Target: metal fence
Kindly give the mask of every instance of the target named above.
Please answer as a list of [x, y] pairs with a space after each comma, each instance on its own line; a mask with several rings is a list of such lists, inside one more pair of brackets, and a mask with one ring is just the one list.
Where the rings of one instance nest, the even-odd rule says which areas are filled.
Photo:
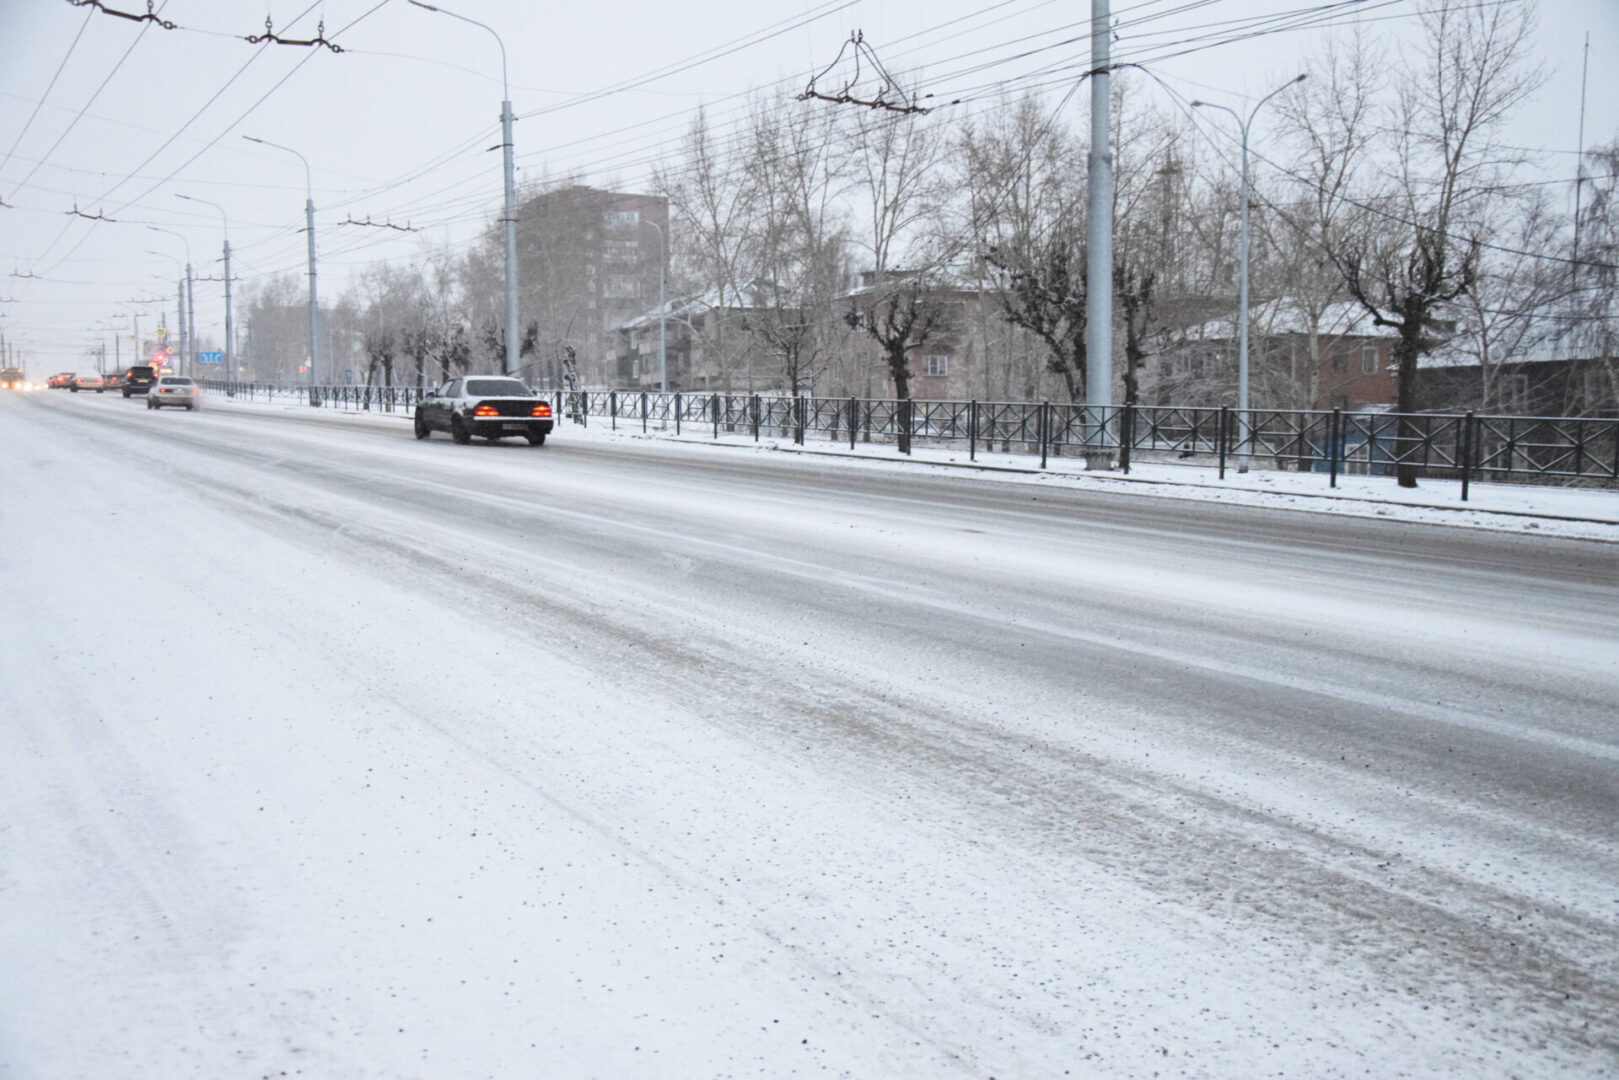
[[[1619, 487], [1619, 418], [1565, 418], [1442, 413], [1409, 414], [1171, 406], [1090, 406], [1066, 403], [832, 398], [776, 395], [595, 390], [551, 393], [558, 415], [584, 425], [593, 422], [727, 438], [817, 440], [835, 443], [959, 448], [975, 461], [981, 452], [1038, 456], [1042, 469], [1055, 457], [1104, 454], [1126, 472], [1136, 463], [1214, 465], [1222, 477], [1230, 467], [1320, 472], [1333, 487], [1341, 475], [1395, 476], [1402, 468], [1419, 477], [1460, 481], [1463, 499], [1473, 481], [1530, 482]], [[422, 395], [416, 387], [302, 386], [205, 382], [210, 391], [249, 401], [299, 400], [314, 405], [387, 412], [411, 411]]]

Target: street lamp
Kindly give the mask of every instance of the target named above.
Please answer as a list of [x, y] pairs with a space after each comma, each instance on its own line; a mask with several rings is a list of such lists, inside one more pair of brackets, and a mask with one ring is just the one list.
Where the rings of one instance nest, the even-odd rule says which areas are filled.
[[228, 237], [228, 218], [223, 207], [216, 203], [176, 192], [176, 198], [211, 206], [220, 212], [224, 229], [223, 262], [224, 270], [225, 320], [225, 350], [227, 381], [234, 381], [237, 375], [234, 359], [234, 342], [232, 316], [231, 291], [230, 247]]
[[[176, 311], [180, 343], [181, 371], [191, 373], [187, 367], [188, 345], [189, 340], [186, 315], [187, 293], [186, 285], [190, 274], [189, 252], [187, 244], [187, 260], [177, 284]], [[148, 249], [147, 254], [155, 255], [176, 262], [177, 270], [181, 269], [180, 261], [167, 253]], [[170, 232], [153, 226], [147, 226], [155, 231]], [[175, 232], [170, 235], [180, 235]]]
[[513, 119], [507, 77], [507, 61], [503, 40], [493, 28], [484, 23], [419, 0], [409, 0], [413, 5], [433, 12], [440, 13], [485, 29], [495, 37], [501, 51], [503, 94], [501, 121], [502, 125], [504, 181], [505, 263], [507, 321], [505, 367], [507, 375], [518, 376], [521, 368], [516, 247], [516, 219], [512, 125]]
[[[193, 274], [188, 239], [179, 232], [148, 225], [149, 230], [162, 232], [181, 239], [186, 253], [186, 260], [184, 280], [184, 313], [181, 317], [182, 345], [182, 361], [186, 356], [186, 342], [190, 344], [193, 362], [196, 349], [196, 339]], [[194, 370], [188, 369], [188, 373], [194, 374]]]
[[660, 239], [659, 282], [659, 371], [660, 393], [666, 394], [668, 390], [665, 341], [666, 319], [665, 285], [666, 239], [663, 228], [650, 220], [641, 219], [641, 223], [656, 228]]
[[1242, 445], [1246, 446], [1249, 429], [1249, 366], [1248, 343], [1249, 283], [1249, 176], [1248, 153], [1251, 124], [1262, 106], [1286, 89], [1307, 79], [1308, 74], [1302, 74], [1270, 92], [1256, 104], [1246, 119], [1227, 106], [1196, 100], [1191, 102], [1191, 106], [1216, 109], [1230, 113], [1238, 122], [1242, 138], [1239, 257], [1240, 269], [1238, 328], [1238, 411]]
[[289, 147], [254, 137], [243, 135], [247, 140], [291, 153], [298, 157], [303, 164], [306, 172], [306, 227], [308, 242], [308, 272], [309, 282], [307, 343], [308, 359], [307, 383], [310, 388], [313, 403], [313, 389], [316, 383], [317, 337], [316, 323], [317, 315], [317, 287], [315, 230], [311, 175], [308, 161], [301, 153]]

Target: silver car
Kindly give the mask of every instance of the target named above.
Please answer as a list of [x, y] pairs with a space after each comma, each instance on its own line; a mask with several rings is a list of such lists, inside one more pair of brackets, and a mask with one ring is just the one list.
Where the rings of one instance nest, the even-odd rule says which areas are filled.
[[150, 387], [147, 396], [147, 409], [156, 409], [166, 406], [184, 407], [188, 410], [193, 410], [199, 407], [201, 402], [201, 387], [189, 377], [170, 375], [165, 375], [157, 378]]

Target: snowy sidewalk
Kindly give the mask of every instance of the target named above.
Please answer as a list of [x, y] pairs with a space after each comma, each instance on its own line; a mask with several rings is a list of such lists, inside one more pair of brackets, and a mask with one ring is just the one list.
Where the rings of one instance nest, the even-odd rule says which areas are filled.
[[[564, 420], [554, 438], [563, 441], [632, 440], [640, 447], [716, 447], [736, 451], [783, 453], [890, 469], [929, 467], [972, 471], [1013, 481], [1310, 512], [1331, 513], [1619, 542], [1619, 489], [1473, 482], [1464, 503], [1458, 480], [1422, 480], [1416, 489], [1400, 489], [1392, 477], [1340, 475], [1334, 489], [1325, 473], [1253, 469], [1245, 474], [1229, 463], [1223, 480], [1216, 465], [1133, 463], [1130, 473], [1090, 474], [1079, 459], [1049, 456], [1045, 470], [1034, 455], [979, 452], [970, 458], [967, 449], [918, 446], [906, 457], [887, 444], [856, 445], [809, 438], [802, 447], [785, 438], [738, 435], [714, 439], [710, 426], [686, 425], [680, 436], [651, 424], [644, 434], [639, 423], [621, 421], [615, 431], [609, 419], [592, 417], [585, 427]], [[369, 421], [391, 429], [408, 424], [412, 413], [330, 408], [314, 409], [300, 403], [246, 403], [211, 396], [210, 407], [335, 422]]]

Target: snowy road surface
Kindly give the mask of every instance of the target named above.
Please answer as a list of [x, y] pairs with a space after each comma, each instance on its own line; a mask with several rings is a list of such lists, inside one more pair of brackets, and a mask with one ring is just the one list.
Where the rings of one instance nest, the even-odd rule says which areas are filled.
[[1619, 1070], [1619, 545], [1070, 491], [732, 450], [625, 443], [567, 427], [544, 448], [415, 443], [403, 428], [210, 411], [155, 414], [117, 397], [0, 394], [0, 1078], [355, 1077], [1595, 1077]]

